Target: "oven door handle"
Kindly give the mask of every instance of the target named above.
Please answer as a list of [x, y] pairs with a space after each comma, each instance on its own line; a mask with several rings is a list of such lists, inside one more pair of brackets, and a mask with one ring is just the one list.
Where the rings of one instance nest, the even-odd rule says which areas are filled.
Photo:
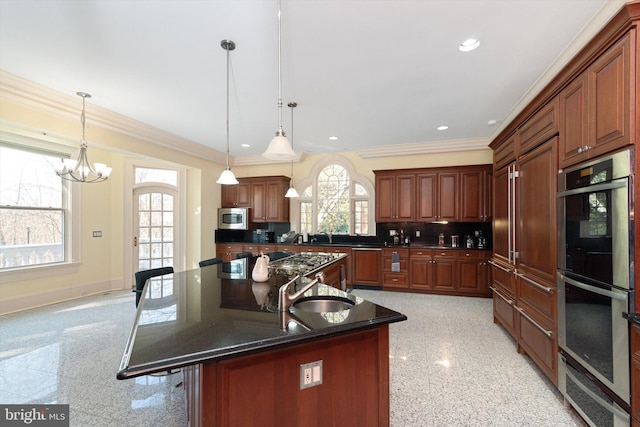
[[627, 187], [627, 178], [623, 178], [623, 180], [619, 181], [615, 181], [599, 184], [592, 185], [575, 189], [562, 191], [557, 193], [557, 198], [565, 197], [573, 195], [603, 191], [610, 190]]
[[[605, 401], [590, 390], [580, 381], [567, 369], [565, 373], [574, 383], [580, 390], [586, 394], [603, 408], [607, 409], [610, 413], [615, 414], [621, 418], [629, 421], [629, 415], [624, 411]], [[561, 356], [564, 362], [567, 363], [565, 358]]]
[[584, 284], [567, 277], [565, 275], [561, 275], [561, 279], [573, 286], [575, 286], [584, 290], [615, 299], [625, 301], [627, 300], [627, 294], [625, 293], [623, 294], [610, 291], [596, 287]]

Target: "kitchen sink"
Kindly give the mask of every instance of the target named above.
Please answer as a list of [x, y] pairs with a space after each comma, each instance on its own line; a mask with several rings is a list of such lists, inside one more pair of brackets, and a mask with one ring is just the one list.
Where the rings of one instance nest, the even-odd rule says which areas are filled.
[[335, 312], [347, 310], [355, 306], [355, 302], [347, 298], [336, 296], [316, 296], [312, 297], [304, 297], [299, 299], [292, 304], [292, 307], [302, 311], [323, 313], [321, 312]]

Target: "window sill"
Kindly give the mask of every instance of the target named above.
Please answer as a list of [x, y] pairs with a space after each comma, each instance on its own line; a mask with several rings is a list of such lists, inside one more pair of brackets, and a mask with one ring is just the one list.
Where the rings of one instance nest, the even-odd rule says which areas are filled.
[[26, 280], [38, 279], [50, 276], [77, 273], [81, 262], [71, 262], [69, 263], [63, 263], [42, 265], [16, 268], [0, 270], [0, 284]]

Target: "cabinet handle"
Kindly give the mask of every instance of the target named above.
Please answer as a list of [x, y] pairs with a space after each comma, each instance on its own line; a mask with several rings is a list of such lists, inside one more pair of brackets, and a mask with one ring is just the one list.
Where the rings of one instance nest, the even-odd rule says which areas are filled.
[[530, 321], [533, 325], [547, 336], [547, 337], [551, 338], [553, 334], [553, 332], [545, 329], [528, 315], [526, 314], [522, 308], [515, 306], [513, 307], [524, 317]]
[[551, 287], [544, 286], [540, 284], [525, 276], [524, 274], [515, 272], [515, 275], [520, 278], [530, 283], [541, 290], [542, 290], [550, 294], [554, 291]]
[[512, 272], [511, 269], [506, 268], [498, 264], [491, 260], [490, 260], [487, 262], [493, 266], [494, 266], [507, 273], [511, 273]]
[[500, 293], [494, 286], [489, 286], [489, 287], [495, 294], [506, 302], [510, 305], [513, 306], [513, 302], [512, 300], [507, 298]]

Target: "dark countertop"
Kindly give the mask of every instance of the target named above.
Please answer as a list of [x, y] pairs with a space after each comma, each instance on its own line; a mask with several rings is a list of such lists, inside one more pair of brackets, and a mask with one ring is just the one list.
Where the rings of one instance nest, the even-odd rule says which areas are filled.
[[[316, 285], [304, 295], [334, 295], [349, 298], [357, 303], [352, 309], [333, 313], [315, 313], [293, 309], [289, 312], [279, 313], [277, 309], [277, 289], [287, 280], [280, 276], [271, 278], [269, 282], [257, 283], [250, 280], [254, 259], [243, 259], [150, 279], [143, 293], [117, 375], [117, 379], [125, 379], [209, 361], [235, 357], [303, 342], [406, 320], [405, 315], [326, 285]], [[284, 331], [281, 324], [292, 325]]]
[[217, 241], [216, 244], [243, 244], [288, 246], [303, 247], [307, 246], [314, 247], [320, 246], [327, 247], [339, 247], [362, 248], [372, 248], [423, 249], [451, 250], [476, 251], [491, 251], [491, 248], [485, 248], [481, 249], [477, 248], [472, 248], [444, 246], [440, 246], [431, 244], [413, 243], [409, 245], [386, 245], [382, 243], [353, 243], [343, 242], [331, 243], [325, 242], [303, 243], [267, 243], [245, 242], [232, 241], [228, 242]]

